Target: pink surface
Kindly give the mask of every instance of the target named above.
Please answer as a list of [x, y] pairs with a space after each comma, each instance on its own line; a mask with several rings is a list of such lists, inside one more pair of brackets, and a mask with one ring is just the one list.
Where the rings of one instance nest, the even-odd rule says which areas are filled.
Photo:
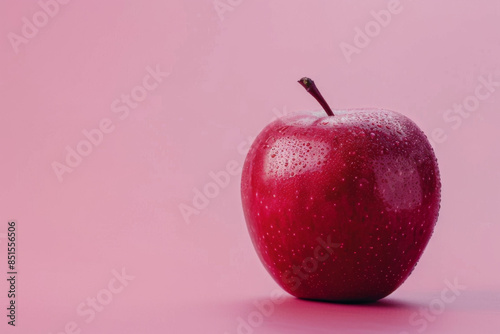
[[[1, 102], [0, 247], [2, 278], [6, 270], [7, 221], [14, 219], [18, 225], [18, 284], [16, 328], [7, 325], [7, 280], [0, 280], [1, 333], [498, 333], [500, 327], [499, 204], [500, 192], [498, 133], [500, 98], [500, 46], [498, 39], [500, 4], [494, 1], [339, 1], [256, 1], [234, 0], [180, 1], [61, 1], [31, 1], [0, 3], [0, 98]], [[438, 157], [442, 180], [442, 206], [435, 233], [414, 273], [394, 294], [374, 305], [355, 306], [307, 302], [284, 296], [257, 259], [244, 224], [239, 192], [239, 169], [252, 138], [277, 115], [318, 107], [295, 81], [305, 75], [312, 77], [335, 108], [381, 107], [398, 111], [413, 119], [430, 137]], [[229, 182], [214, 187], [211, 174], [231, 170]], [[198, 192], [207, 190], [212, 197], [202, 201]]]

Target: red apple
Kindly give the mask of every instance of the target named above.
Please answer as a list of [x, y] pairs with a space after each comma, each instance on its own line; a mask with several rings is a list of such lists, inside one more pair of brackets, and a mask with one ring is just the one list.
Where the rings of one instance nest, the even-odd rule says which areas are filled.
[[311, 79], [305, 78], [298, 81], [318, 100], [325, 110], [320, 112], [305, 112], [281, 118], [268, 125], [257, 137], [247, 155], [242, 172], [241, 190], [244, 213], [251, 239], [264, 266], [279, 285], [289, 293], [299, 298], [343, 302], [362, 302], [375, 301], [388, 295], [400, 286], [411, 273], [424, 250], [433, 232], [440, 206], [440, 180], [438, 166], [433, 150], [426, 137], [416, 124], [402, 114], [382, 109], [331, 110], [324, 100]]

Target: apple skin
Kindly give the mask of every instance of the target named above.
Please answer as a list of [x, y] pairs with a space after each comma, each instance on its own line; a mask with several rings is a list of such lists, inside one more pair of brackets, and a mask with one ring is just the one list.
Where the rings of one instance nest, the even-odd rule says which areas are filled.
[[241, 191], [244, 214], [253, 244], [265, 268], [282, 288], [298, 298], [342, 302], [371, 302], [385, 297], [397, 289], [411, 273], [423, 252], [433, 232], [440, 206], [440, 180], [438, 166], [433, 150], [424, 133], [408, 118], [396, 112], [378, 109], [334, 110], [335, 116], [328, 116], [323, 112], [305, 112], [284, 117], [269, 124], [258, 136], [249, 150], [242, 170]]

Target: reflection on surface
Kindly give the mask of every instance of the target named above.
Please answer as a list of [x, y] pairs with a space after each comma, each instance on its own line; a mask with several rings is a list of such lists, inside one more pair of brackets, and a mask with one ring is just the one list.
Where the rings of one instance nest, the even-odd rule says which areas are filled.
[[258, 331], [264, 333], [360, 333], [390, 333], [409, 328], [408, 315], [424, 305], [405, 303], [400, 301], [388, 299], [368, 304], [340, 304], [302, 300], [290, 297], [281, 304], [277, 305], [274, 314], [266, 320], [266, 331]]
[[[213, 318], [221, 317], [226, 319], [216, 327], [222, 326], [220, 332], [229, 334], [236, 333], [290, 333], [294, 334], [303, 333], [311, 334], [318, 333], [346, 333], [381, 334], [392, 333], [401, 334], [424, 333], [428, 334], [439, 333], [498, 333], [490, 330], [497, 324], [500, 313], [500, 293], [466, 290], [457, 298], [440, 311], [433, 308], [436, 300], [440, 298], [440, 291], [420, 293], [403, 292], [404, 297], [389, 297], [375, 303], [365, 304], [340, 304], [302, 300], [287, 295], [278, 303], [269, 304], [271, 297], [252, 300], [238, 301], [209, 308]], [[205, 308], [205, 318], [209, 309]]]

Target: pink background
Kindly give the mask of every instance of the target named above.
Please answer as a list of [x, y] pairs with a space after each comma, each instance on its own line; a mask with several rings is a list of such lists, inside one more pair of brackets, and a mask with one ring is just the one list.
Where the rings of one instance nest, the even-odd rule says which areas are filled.
[[[40, 5], [34, 0], [0, 2], [0, 153], [0, 257], [3, 278], [6, 271], [6, 231], [9, 218], [18, 221], [18, 316], [16, 329], [6, 325], [7, 281], [0, 280], [1, 333], [63, 333], [67, 323], [75, 322], [83, 333], [238, 333], [238, 317], [245, 319], [256, 310], [254, 301], [267, 301], [277, 286], [260, 263], [252, 247], [243, 218], [239, 190], [239, 173], [203, 209], [184, 220], [179, 206], [191, 205], [196, 189], [202, 190], [211, 180], [209, 173], [223, 171], [231, 160], [241, 166], [248, 143], [276, 114], [319, 108], [295, 81], [306, 74], [314, 79], [332, 105], [338, 108], [381, 107], [400, 111], [415, 121], [430, 136], [436, 130], [447, 137], [434, 143], [443, 181], [442, 207], [435, 233], [414, 273], [400, 289], [376, 305], [351, 306], [299, 301], [290, 296], [251, 331], [260, 333], [497, 333], [500, 328], [499, 192], [500, 186], [498, 136], [500, 86], [458, 123], [444, 121], [443, 114], [455, 104], [471, 101], [481, 77], [500, 81], [499, 1], [401, 1], [400, 10], [348, 63], [339, 46], [342, 42], [352, 44], [356, 31], [375, 19], [370, 12], [387, 9], [389, 1], [279, 1], [219, 0], [232, 8], [219, 16], [212, 1], [70, 1], [44, 23]], [[59, 182], [51, 164], [65, 161], [67, 145], [74, 149], [85, 138], [81, 131], [96, 129], [104, 118], [115, 126], [77, 167]], [[116, 269], [135, 277], [88, 324], [77, 312], [78, 305], [106, 289]], [[123, 120], [111, 107], [113, 102], [141, 86], [149, 68], [170, 72]], [[418, 327], [409, 320], [417, 311], [431, 307], [448, 281], [467, 286], [446, 309]], [[15, 48], [9, 39], [10, 32], [22, 36], [23, 16], [33, 23], [33, 14], [43, 23], [37, 34]]]

